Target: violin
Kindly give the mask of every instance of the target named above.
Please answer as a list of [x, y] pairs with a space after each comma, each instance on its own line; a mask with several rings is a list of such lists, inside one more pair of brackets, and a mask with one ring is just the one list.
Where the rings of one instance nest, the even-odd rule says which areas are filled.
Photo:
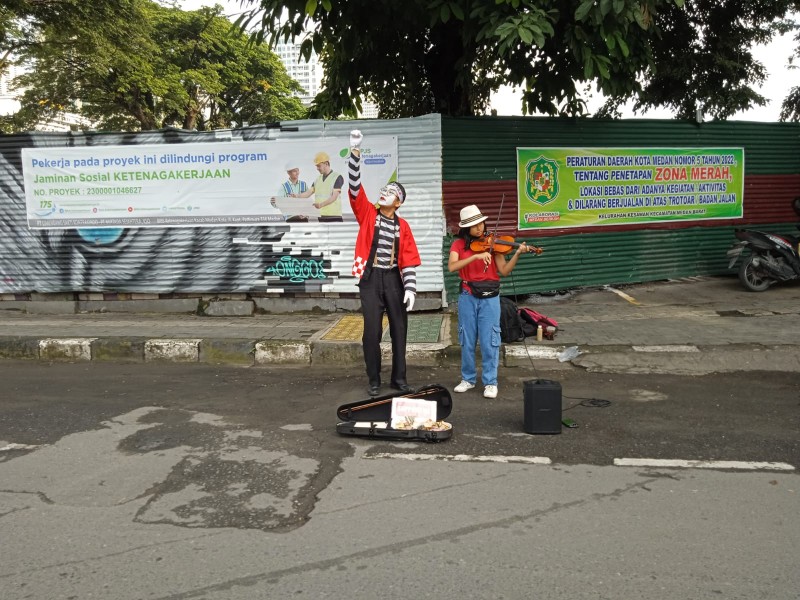
[[[512, 236], [500, 236], [492, 235], [487, 233], [481, 238], [476, 239], [470, 243], [470, 249], [474, 252], [491, 252], [495, 254], [506, 254], [512, 251], [512, 249], [523, 245], [515, 242]], [[528, 253], [541, 254], [544, 250], [539, 247], [528, 245]]]

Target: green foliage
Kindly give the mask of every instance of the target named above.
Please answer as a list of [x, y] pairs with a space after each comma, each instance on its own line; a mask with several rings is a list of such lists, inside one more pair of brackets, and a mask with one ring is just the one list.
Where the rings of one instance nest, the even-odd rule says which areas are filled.
[[18, 53], [32, 68], [16, 82], [24, 89], [21, 110], [14, 116], [15, 129], [26, 129], [65, 110], [85, 116], [101, 129], [126, 131], [155, 129], [167, 126], [203, 130], [253, 123], [305, 118], [307, 111], [290, 93], [300, 91], [299, 85], [288, 76], [277, 56], [265, 47], [254, 46], [220, 14], [221, 7], [188, 12], [172, 7], [164, 7], [150, 0], [133, 0], [125, 3], [102, 3], [119, 7], [125, 4], [126, 10], [103, 14], [103, 27], [98, 27], [96, 21], [79, 22], [64, 28], [59, 22], [38, 24], [37, 43], [25, 43]]
[[492, 93], [505, 83], [523, 88], [523, 112], [577, 116], [586, 114], [584, 99], [590, 85], [611, 99], [603, 114], [612, 114], [627, 100], [636, 100], [638, 109], [667, 105], [681, 118], [693, 117], [698, 102], [708, 114], [723, 118], [742, 108], [764, 102], [751, 86], [763, 80], [764, 69], [752, 56], [748, 48], [771, 38], [775, 21], [797, 4], [797, 0], [678, 0], [440, 0], [318, 2], [311, 0], [242, 0], [251, 9], [237, 22], [244, 31], [255, 27], [253, 41], [299, 40], [305, 57], [316, 50], [325, 68], [324, 88], [315, 101], [314, 114], [331, 118], [355, 114], [362, 97], [376, 100], [382, 117], [411, 116], [435, 111], [453, 116], [484, 113]]
[[[796, 122], [800, 121], [800, 87], [794, 86], [790, 90], [787, 96], [782, 103], [780, 117], [780, 121], [787, 121]], [[797, 19], [798, 15], [795, 13], [794, 18], [788, 18], [782, 21], [778, 25], [778, 30], [782, 33], [793, 33], [796, 46], [794, 53], [789, 58], [788, 65], [790, 70], [797, 70], [797, 62], [800, 58], [800, 23]]]
[[5, 0], [0, 7], [0, 70], [6, 70], [17, 55], [32, 47], [42, 44], [41, 31], [49, 27], [58, 27], [65, 36], [76, 35], [80, 30], [100, 29], [107, 23], [113, 21], [123, 21], [135, 14], [135, 0], [100, 0], [89, 2], [82, 0]]
[[670, 6], [657, 18], [660, 35], [651, 40], [653, 65], [640, 77], [641, 89], [632, 93], [612, 97], [602, 112], [611, 115], [627, 100], [634, 99], [634, 109], [640, 111], [657, 107], [668, 107], [678, 119], [694, 119], [698, 108], [707, 118], [726, 119], [738, 111], [766, 104], [766, 100], [757, 90], [767, 77], [765, 66], [756, 60], [752, 52], [753, 45], [767, 43], [781, 30], [783, 17], [800, 6], [796, 0], [695, 0], [682, 7]]

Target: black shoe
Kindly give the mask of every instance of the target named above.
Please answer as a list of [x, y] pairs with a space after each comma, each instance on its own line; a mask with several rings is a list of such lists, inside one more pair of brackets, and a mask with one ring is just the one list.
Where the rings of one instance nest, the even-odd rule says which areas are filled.
[[403, 393], [410, 393], [414, 391], [414, 388], [405, 383], [401, 384], [392, 384], [390, 388], [401, 391]]
[[368, 393], [370, 397], [374, 397], [379, 395], [380, 393], [380, 384], [369, 384], [368, 389]]

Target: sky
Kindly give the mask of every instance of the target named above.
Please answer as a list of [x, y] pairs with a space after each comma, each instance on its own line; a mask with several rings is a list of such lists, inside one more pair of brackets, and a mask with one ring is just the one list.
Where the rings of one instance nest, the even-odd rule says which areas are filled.
[[[766, 66], [768, 73], [768, 78], [759, 91], [769, 102], [765, 107], [759, 107], [735, 114], [731, 119], [740, 120], [778, 122], [781, 104], [791, 88], [800, 86], [800, 70], [787, 69], [788, 61], [794, 46], [791, 34], [775, 38], [769, 45], [758, 46], [754, 51], [756, 58]], [[498, 115], [511, 116], [522, 114], [519, 90], [505, 86], [497, 93], [493, 95], [491, 105]], [[218, 4], [223, 6], [228, 16], [242, 12], [240, 0], [179, 0], [179, 5], [185, 10], [194, 10], [203, 6]], [[671, 113], [663, 108], [636, 115], [630, 110], [623, 111], [623, 118], [672, 118]], [[589, 98], [588, 105], [590, 112], [602, 105], [603, 97]]]

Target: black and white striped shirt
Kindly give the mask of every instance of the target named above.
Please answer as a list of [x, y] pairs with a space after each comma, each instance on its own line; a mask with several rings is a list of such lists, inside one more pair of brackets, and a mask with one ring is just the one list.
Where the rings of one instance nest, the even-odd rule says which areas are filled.
[[397, 256], [396, 256], [399, 231], [399, 225], [396, 225], [394, 220], [388, 219], [379, 212], [376, 220], [376, 224], [378, 228], [378, 240], [375, 258], [375, 267], [385, 269], [394, 268], [397, 264]]

